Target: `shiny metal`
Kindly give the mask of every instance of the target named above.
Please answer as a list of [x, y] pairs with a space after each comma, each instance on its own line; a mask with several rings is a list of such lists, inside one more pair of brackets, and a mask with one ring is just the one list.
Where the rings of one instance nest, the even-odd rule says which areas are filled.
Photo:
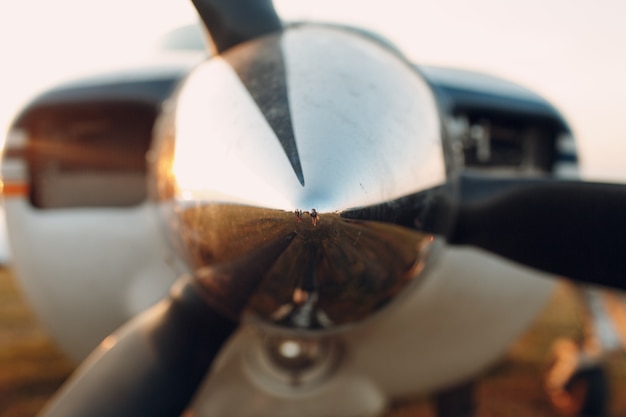
[[315, 388], [332, 377], [337, 370], [343, 351], [343, 346], [336, 338], [320, 337], [307, 338], [279, 335], [266, 335], [261, 337], [261, 343], [250, 344], [246, 350], [244, 364], [252, 379], [256, 380], [260, 385], [279, 392], [284, 391], [307, 391]]
[[[173, 238], [213, 306], [235, 319], [245, 313], [280, 326], [303, 330], [326, 329], [361, 321], [379, 310], [421, 277], [438, 232], [447, 228], [450, 219], [448, 179], [437, 107], [429, 86], [403, 58], [367, 38], [332, 28], [303, 25], [235, 48], [199, 66], [181, 86], [175, 105], [166, 110], [157, 131], [156, 163], [157, 193]], [[280, 67], [286, 76], [287, 103], [278, 96], [275, 111], [286, 111], [295, 141], [293, 146], [280, 138], [276, 114], [268, 114], [267, 102], [260, 109], [256, 80], [242, 80], [242, 64], [257, 65], [258, 50], [271, 50], [280, 44]], [[276, 88], [270, 83], [262, 88]]]
[[237, 205], [206, 205], [188, 208], [179, 214], [184, 245], [188, 250], [198, 280], [206, 290], [207, 298], [223, 312], [235, 317], [245, 310], [284, 326], [302, 329], [321, 329], [362, 320], [392, 299], [422, 271], [433, 240], [432, 235], [389, 224], [351, 220], [332, 213], [319, 214], [317, 220], [304, 211], [300, 219], [296, 213]]

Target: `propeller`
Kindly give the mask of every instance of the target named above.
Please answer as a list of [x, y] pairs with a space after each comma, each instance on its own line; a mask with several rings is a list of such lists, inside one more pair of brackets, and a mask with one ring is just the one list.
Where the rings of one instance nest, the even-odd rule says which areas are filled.
[[282, 24], [274, 8], [271, 0], [240, 0], [236, 1], [220, 0], [192, 0], [205, 26], [209, 33], [211, 42], [216, 53], [221, 53], [238, 44], [258, 37], [282, 30]]
[[215, 312], [204, 300], [190, 277], [183, 277], [174, 286], [170, 297], [140, 315], [102, 342], [100, 346], [81, 366], [41, 415], [49, 417], [68, 417], [89, 416], [96, 417], [129, 416], [179, 416], [185, 409], [222, 346], [237, 327], [236, 323]]
[[[355, 210], [351, 217], [334, 218], [332, 223], [321, 219], [317, 228], [317, 212], [313, 208], [312, 225], [307, 225], [300, 246], [292, 245], [297, 233], [285, 232], [272, 239], [260, 234], [266, 245], [244, 257], [245, 265], [236, 262], [213, 268], [205, 266], [195, 278], [184, 277], [174, 286], [171, 296], [129, 323], [102, 345], [64, 388], [42, 415], [49, 417], [83, 417], [179, 416], [186, 408], [220, 350], [237, 327], [236, 319], [261, 283], [261, 278], [272, 268], [276, 259], [289, 247], [292, 253], [304, 253], [311, 262], [304, 265], [313, 271], [315, 265], [327, 267], [327, 259], [320, 255], [318, 241], [323, 238], [332, 245], [350, 233], [349, 241], [334, 254], [336, 259], [345, 259], [347, 264], [364, 269], [360, 257], [398, 254], [402, 245], [413, 248], [426, 243], [411, 236], [400, 226], [416, 224], [416, 213], [398, 213], [395, 206], [387, 205], [373, 211]], [[626, 259], [620, 252], [626, 245], [626, 186], [592, 183], [462, 175], [458, 197], [445, 193], [443, 198], [430, 200], [430, 195], [420, 195], [398, 202], [398, 207], [410, 208], [433, 202], [421, 223], [425, 231], [444, 235], [450, 244], [475, 246], [526, 265], [577, 280], [626, 289]], [[245, 41], [283, 30], [270, 0], [192, 0], [209, 32], [216, 52], [221, 53]], [[305, 185], [292, 131], [288, 130], [282, 145], [299, 180], [297, 188]], [[282, 96], [275, 100], [285, 102], [285, 114], [266, 111], [268, 124], [277, 131], [292, 122], [286, 118], [289, 108]], [[378, 223], [362, 228], [353, 226], [363, 220], [375, 220], [368, 215], [396, 216], [392, 225], [384, 229]], [[365, 254], [353, 248], [360, 237], [367, 238], [374, 249]], [[268, 230], [281, 223], [283, 214], [269, 213], [265, 221]], [[299, 293], [304, 299], [314, 300], [316, 285], [303, 285]], [[398, 276], [414, 270], [415, 253], [406, 254], [406, 268]], [[260, 224], [258, 217], [246, 216], [255, 220], [242, 225], [252, 230]], [[301, 212], [288, 218], [302, 228]], [[251, 232], [242, 243], [258, 245]], [[219, 248], [197, 255], [214, 257]], [[286, 272], [302, 266], [294, 264], [283, 265]], [[371, 294], [378, 294], [377, 280], [373, 280]], [[217, 284], [207, 296], [206, 285]], [[238, 72], [245, 84], [245, 67]], [[269, 100], [252, 95], [260, 103]], [[391, 295], [400, 291], [395, 287], [390, 289]], [[396, 213], [385, 214], [391, 207]], [[302, 311], [310, 307], [305, 301]]]
[[[237, 300], [206, 300], [212, 296], [199, 287], [196, 279], [185, 275], [175, 283], [169, 297], [134, 319], [104, 341], [77, 371], [41, 413], [45, 417], [111, 417], [166, 416], [177, 417], [183, 413], [221, 349], [238, 326], [238, 322], [226, 316], [237, 316], [245, 302], [246, 294], [225, 285], [219, 290]], [[270, 33], [280, 31], [282, 26], [270, 0], [192, 0], [209, 31], [214, 49], [219, 53], [240, 43]], [[254, 280], [247, 273], [272, 264], [276, 251], [290, 243], [290, 236], [285, 236], [248, 259], [249, 263], [255, 265], [250, 269], [242, 268], [240, 263], [202, 271], [204, 275], [228, 276], [230, 283]]]
[[622, 252], [626, 246], [626, 185], [573, 181], [534, 179], [497, 178], [488, 176], [464, 175], [461, 182], [461, 199], [457, 212], [455, 225], [448, 234], [447, 239], [450, 244], [475, 246], [537, 269], [556, 274], [578, 281], [626, 289], [626, 258]]

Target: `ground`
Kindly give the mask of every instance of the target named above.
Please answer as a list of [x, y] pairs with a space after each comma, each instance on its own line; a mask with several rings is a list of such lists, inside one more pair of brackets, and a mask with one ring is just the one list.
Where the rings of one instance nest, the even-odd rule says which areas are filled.
[[[566, 283], [560, 285], [549, 303], [530, 328], [511, 348], [501, 362], [482, 377], [478, 384], [479, 417], [528, 417], [546, 417], [555, 416], [544, 393], [542, 379], [548, 354], [553, 341], [561, 337], [579, 337], [582, 331], [580, 307], [574, 300], [571, 290]], [[50, 340], [20, 296], [9, 270], [0, 268], [0, 417], [33, 417], [74, 368], [73, 364], [65, 358]], [[626, 396], [618, 393], [626, 393], [626, 354], [609, 359], [608, 368], [612, 390], [609, 409], [611, 417], [626, 416]], [[395, 403], [385, 417], [433, 416], [432, 410], [425, 400], [418, 398], [409, 398]]]
[[73, 368], [72, 364], [58, 351], [44, 331], [37, 323], [32, 313], [22, 299], [16, 288], [9, 270], [2, 268], [0, 272], [0, 417], [33, 417], [49, 397], [64, 380]]

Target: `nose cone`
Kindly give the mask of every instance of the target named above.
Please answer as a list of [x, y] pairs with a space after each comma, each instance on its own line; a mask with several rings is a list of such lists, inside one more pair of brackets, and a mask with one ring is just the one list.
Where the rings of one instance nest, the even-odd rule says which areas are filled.
[[388, 302], [419, 275], [434, 237], [419, 230], [432, 193], [446, 182], [439, 118], [433, 96], [427, 84], [404, 60], [373, 41], [342, 30], [305, 25], [237, 46], [197, 67], [180, 88], [175, 109], [162, 121], [157, 174], [160, 197], [174, 204], [168, 220], [211, 302], [232, 316], [246, 311], [280, 325], [305, 329], [326, 328], [361, 320]]

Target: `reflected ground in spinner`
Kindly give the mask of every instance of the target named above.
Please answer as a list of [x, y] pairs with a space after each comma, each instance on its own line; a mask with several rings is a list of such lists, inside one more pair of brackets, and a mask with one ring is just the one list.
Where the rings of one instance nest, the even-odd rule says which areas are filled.
[[304, 329], [329, 328], [358, 321], [368, 316], [386, 304], [419, 276], [424, 266], [434, 236], [404, 227], [380, 222], [349, 219], [333, 213], [317, 213], [313, 210], [292, 212], [229, 204], [207, 204], [178, 209], [177, 221], [194, 272], [211, 303], [230, 317], [239, 317], [243, 311], [248, 311], [261, 318], [282, 326]]

